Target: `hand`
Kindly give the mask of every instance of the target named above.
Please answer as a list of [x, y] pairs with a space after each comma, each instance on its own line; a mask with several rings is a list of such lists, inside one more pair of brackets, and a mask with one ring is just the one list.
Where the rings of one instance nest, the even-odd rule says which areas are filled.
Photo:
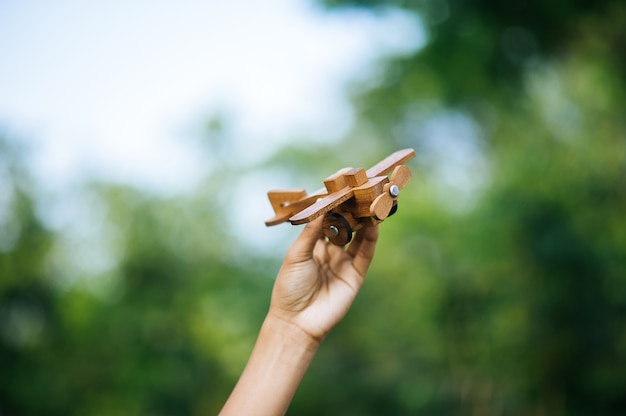
[[243, 373], [221, 412], [221, 416], [242, 414], [269, 415], [284, 414], [321, 342], [328, 333], [346, 314], [360, 288], [373, 257], [378, 236], [378, 226], [359, 230], [347, 250], [324, 241], [322, 227], [322, 217], [308, 224], [288, 251], [274, 286], [270, 308], [250, 358]]
[[324, 239], [322, 227], [322, 216], [306, 225], [301, 234], [288, 251], [275, 283], [273, 291], [269, 315], [285, 321], [298, 327], [320, 343], [334, 326], [344, 317], [361, 287], [373, 257], [378, 236], [378, 226], [364, 228], [358, 231], [347, 249], [334, 245]]

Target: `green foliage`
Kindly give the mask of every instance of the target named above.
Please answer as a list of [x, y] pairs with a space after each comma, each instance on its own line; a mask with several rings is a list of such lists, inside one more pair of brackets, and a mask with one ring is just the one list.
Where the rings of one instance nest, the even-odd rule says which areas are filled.
[[[66, 236], [46, 230], [35, 214], [33, 196], [18, 186], [21, 179], [9, 175], [5, 183], [14, 192], [6, 223], [19, 223], [19, 235], [12, 247], [0, 254], [1, 289], [0, 294], [0, 357], [4, 376], [0, 380], [0, 411], [10, 414], [216, 414], [240, 371], [268, 304], [267, 294], [271, 287], [273, 273], [268, 260], [250, 258], [242, 260], [232, 258], [233, 243], [223, 231], [218, 214], [222, 207], [212, 206], [210, 198], [159, 200], [130, 189], [99, 185], [90, 191], [99, 195], [106, 215], [104, 234], [96, 237], [110, 240], [117, 255], [116, 268], [103, 275], [83, 276], [69, 287], [57, 284], [58, 279], [50, 265], [59, 253], [53, 249], [55, 238], [62, 242]], [[80, 252], [69, 252], [69, 268]], [[5, 163], [19, 164], [19, 159], [5, 159]]]
[[[624, 300], [622, 288], [626, 281], [626, 228], [621, 215], [626, 204], [626, 152], [623, 140], [626, 125], [619, 110], [623, 105], [623, 67], [608, 45], [615, 45], [623, 32], [616, 16], [623, 16], [624, 9], [612, 1], [602, 5], [570, 4], [557, 15], [545, 9], [552, 3], [525, 5], [536, 14], [506, 12], [509, 6], [449, 2], [449, 18], [435, 25], [426, 13], [432, 42], [413, 56], [388, 62], [385, 79], [376, 88], [356, 93], [362, 119], [353, 134], [368, 137], [392, 133], [387, 146], [410, 145], [418, 149], [417, 174], [401, 198], [399, 214], [383, 224], [381, 242], [372, 272], [346, 323], [333, 334], [292, 408], [293, 414], [621, 414], [626, 408], [624, 382]], [[446, 112], [449, 105], [463, 117], [478, 123], [482, 142], [470, 142], [486, 160], [487, 179], [474, 188], [470, 206], [462, 202], [462, 195], [440, 195], [445, 184], [431, 171], [438, 168], [428, 154], [433, 142], [424, 126]], [[539, 49], [530, 62], [501, 64], [507, 53], [499, 43], [507, 26], [520, 25], [532, 33]], [[423, 14], [428, 2], [401, 4]], [[463, 27], [478, 16], [475, 29], [463, 36]], [[325, 387], [329, 379], [342, 388], [331, 392]], [[447, 141], [442, 146], [460, 145], [462, 140]], [[467, 170], [463, 173], [470, 178], [475, 172]], [[394, 2], [375, 2], [378, 7]]]

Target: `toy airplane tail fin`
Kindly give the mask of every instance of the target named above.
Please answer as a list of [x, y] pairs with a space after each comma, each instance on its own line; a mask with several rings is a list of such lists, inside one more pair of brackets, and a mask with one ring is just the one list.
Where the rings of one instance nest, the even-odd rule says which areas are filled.
[[275, 213], [275, 216], [265, 221], [266, 226], [276, 225], [286, 221], [296, 212], [291, 204], [306, 197], [306, 190], [273, 190], [268, 192], [268, 198]]

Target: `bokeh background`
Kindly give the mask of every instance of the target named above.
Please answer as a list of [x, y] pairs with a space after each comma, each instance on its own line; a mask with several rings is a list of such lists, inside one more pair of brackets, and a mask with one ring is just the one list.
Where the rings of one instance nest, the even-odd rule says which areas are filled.
[[270, 188], [320, 188], [322, 179], [342, 166], [368, 167], [398, 148], [415, 147], [418, 156], [409, 163], [415, 175], [401, 196], [398, 214], [383, 223], [377, 254], [368, 279], [348, 316], [326, 340], [297, 393], [289, 413], [296, 415], [618, 415], [626, 413], [626, 5], [623, 1], [539, 0], [304, 1], [160, 2], [8, 2], [0, 6], [0, 415], [196, 415], [217, 413], [242, 371], [268, 306], [272, 283], [284, 253], [300, 229], [286, 225], [265, 229], [262, 220], [273, 215], [265, 195]]

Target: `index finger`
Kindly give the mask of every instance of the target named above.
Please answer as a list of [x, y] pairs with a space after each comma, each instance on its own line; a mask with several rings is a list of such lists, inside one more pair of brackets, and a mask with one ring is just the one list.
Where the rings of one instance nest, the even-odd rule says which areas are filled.
[[290, 262], [296, 263], [309, 260], [313, 258], [313, 250], [317, 242], [323, 235], [323, 231], [322, 226], [323, 216], [320, 217], [306, 224], [302, 232], [289, 249], [286, 256], [286, 260]]

